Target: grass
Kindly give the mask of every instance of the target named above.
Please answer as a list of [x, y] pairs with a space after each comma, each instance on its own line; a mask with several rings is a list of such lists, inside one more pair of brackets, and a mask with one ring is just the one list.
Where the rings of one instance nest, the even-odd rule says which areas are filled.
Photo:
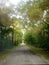
[[32, 46], [29, 46], [31, 50], [32, 51], [36, 53], [38, 55], [48, 60], [49, 62], [49, 52], [44, 51], [43, 49]]
[[17, 50], [15, 49], [19, 47], [20, 46], [16, 46], [10, 49], [8, 49], [4, 51], [0, 52], [0, 60], [3, 60], [14, 51]]

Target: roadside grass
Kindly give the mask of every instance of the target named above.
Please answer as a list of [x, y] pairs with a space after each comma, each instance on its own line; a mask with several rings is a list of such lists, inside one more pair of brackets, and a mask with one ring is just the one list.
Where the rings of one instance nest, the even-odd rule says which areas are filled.
[[7, 56], [14, 52], [19, 46], [14, 46], [14, 47], [10, 49], [6, 49], [5, 51], [0, 52], [0, 60], [4, 60]]
[[43, 50], [43, 49], [32, 46], [29, 45], [30, 50], [32, 51], [38, 55], [44, 58], [49, 61], [49, 52]]

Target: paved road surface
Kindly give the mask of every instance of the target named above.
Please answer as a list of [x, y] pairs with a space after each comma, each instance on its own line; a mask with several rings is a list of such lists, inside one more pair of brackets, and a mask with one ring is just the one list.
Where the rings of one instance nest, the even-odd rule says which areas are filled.
[[21, 46], [18, 50], [17, 48], [16, 51], [15, 51], [7, 58], [3, 61], [0, 61], [0, 65], [49, 65], [48, 62], [49, 64], [49, 62], [35, 54], [35, 53], [30, 51], [29, 48], [24, 45], [25, 46]]

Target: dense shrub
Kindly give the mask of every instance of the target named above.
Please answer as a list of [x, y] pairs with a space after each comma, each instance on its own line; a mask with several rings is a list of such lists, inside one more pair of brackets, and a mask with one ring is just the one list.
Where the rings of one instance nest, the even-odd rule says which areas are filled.
[[16, 31], [16, 40], [15, 38], [16, 45], [20, 45], [18, 44], [22, 43], [22, 32], [20, 31]]
[[47, 27], [45, 28], [41, 31], [39, 33], [37, 39], [38, 37], [38, 47], [42, 48], [46, 50], [49, 50], [49, 32]]
[[32, 32], [29, 31], [28, 33], [27, 31], [24, 37], [25, 44], [26, 43], [31, 45], [35, 45], [36, 41], [34, 37], [33, 36]]
[[49, 28], [48, 30], [49, 27], [46, 26], [44, 27], [37, 33], [33, 34], [34, 33], [30, 31], [26, 31], [24, 38], [25, 43], [38, 47], [43, 49], [49, 51]]

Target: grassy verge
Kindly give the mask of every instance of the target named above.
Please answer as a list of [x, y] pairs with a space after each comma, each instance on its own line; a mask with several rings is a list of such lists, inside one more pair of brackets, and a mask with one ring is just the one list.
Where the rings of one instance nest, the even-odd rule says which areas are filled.
[[29, 46], [31, 50], [32, 51], [36, 53], [38, 55], [48, 60], [49, 62], [49, 52], [44, 51], [43, 49], [32, 46]]
[[8, 49], [4, 51], [0, 52], [0, 60], [3, 60], [14, 51], [17, 50], [15, 49], [19, 47], [20, 46], [16, 46], [10, 49]]

